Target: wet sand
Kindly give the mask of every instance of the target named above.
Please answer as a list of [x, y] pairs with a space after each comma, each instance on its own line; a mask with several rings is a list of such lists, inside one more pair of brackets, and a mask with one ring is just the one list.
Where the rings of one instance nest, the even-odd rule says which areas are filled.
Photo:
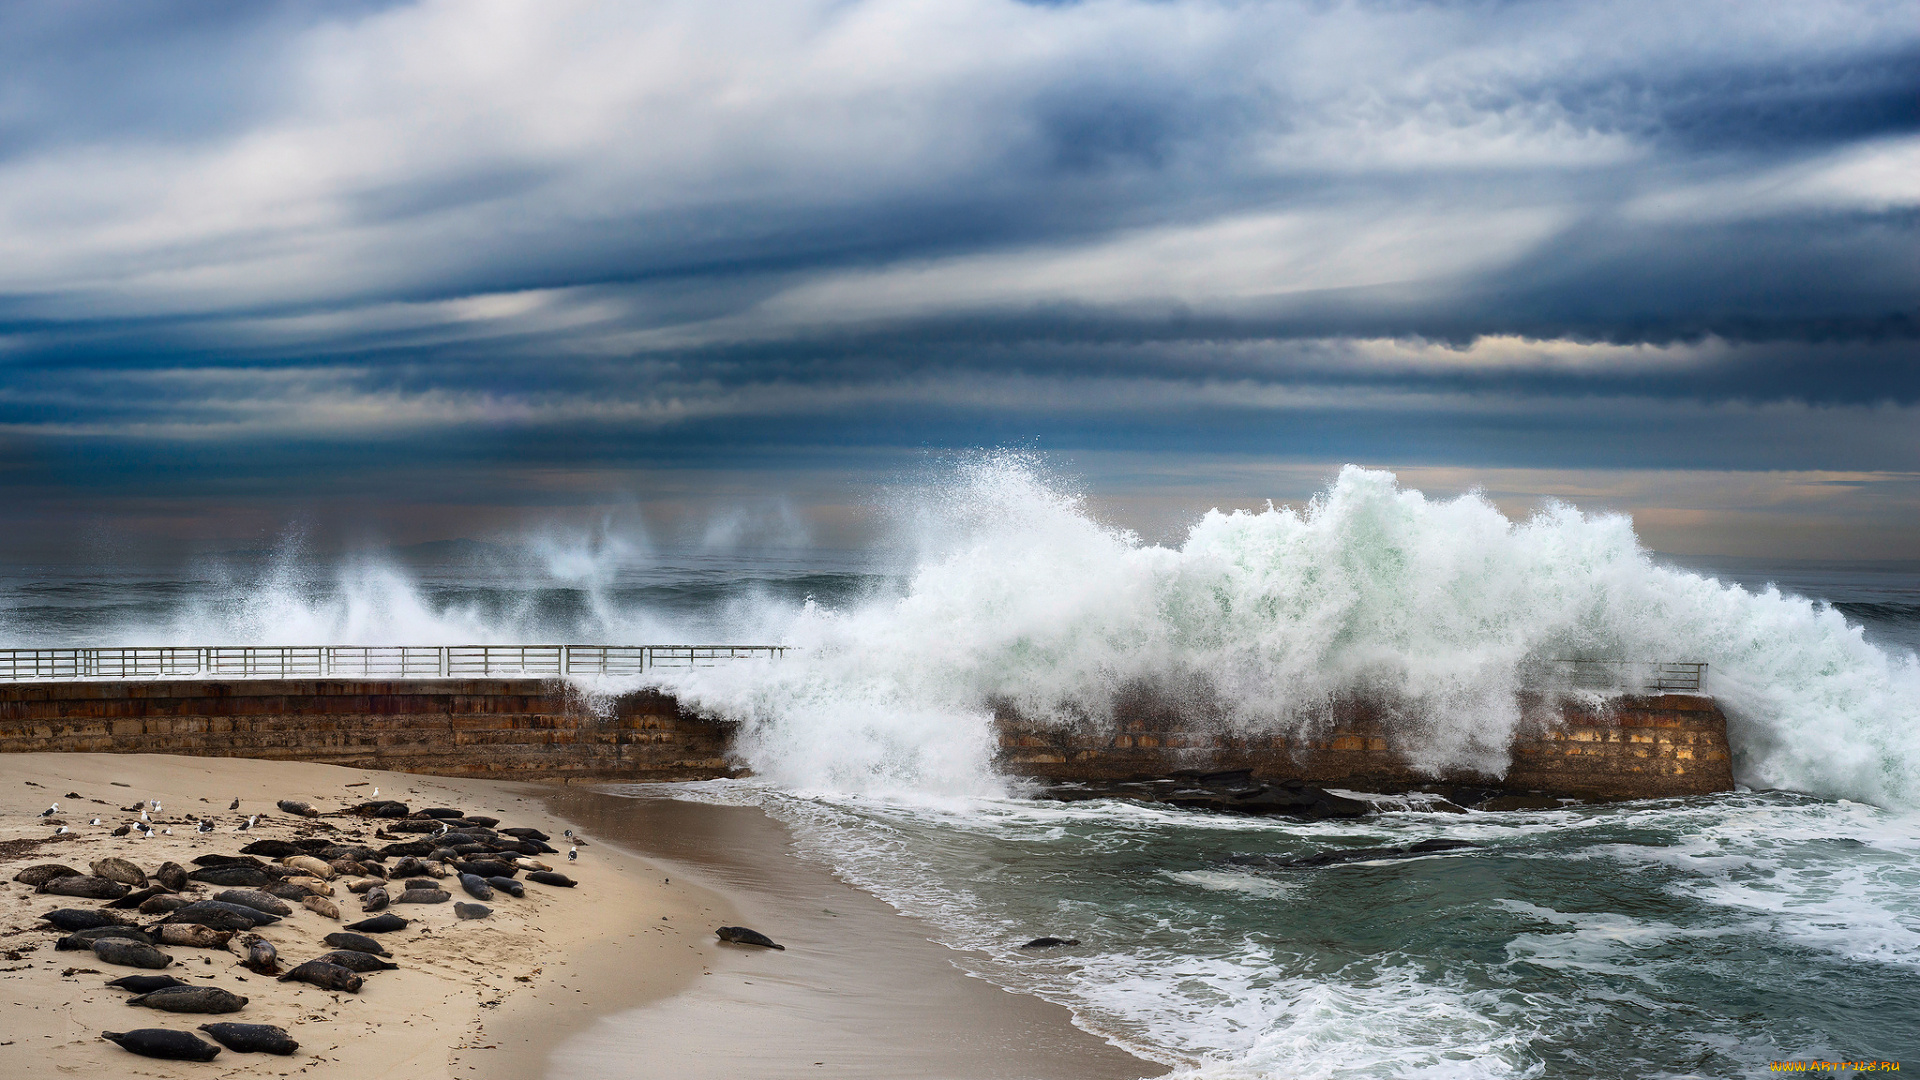
[[579, 989], [596, 1004], [592, 1015], [561, 1011], [565, 989], [515, 997], [487, 1025], [500, 1050], [481, 1062], [480, 1080], [526, 1080], [528, 1064], [541, 1059], [549, 1080], [752, 1077], [761, 1080], [802, 1077], [1121, 1080], [1163, 1075], [1166, 1071], [1073, 1026], [1067, 1009], [969, 977], [920, 924], [794, 855], [786, 829], [757, 809], [696, 804], [655, 797], [631, 798], [577, 787], [544, 792], [546, 811], [581, 825], [604, 852], [611, 847], [665, 868], [675, 887], [689, 881], [714, 897], [717, 905], [701, 912], [715, 924], [738, 923], [760, 930], [788, 948], [783, 952], [723, 944], [703, 953], [703, 973], [683, 992], [620, 1009], [625, 963], [610, 953], [580, 971]]

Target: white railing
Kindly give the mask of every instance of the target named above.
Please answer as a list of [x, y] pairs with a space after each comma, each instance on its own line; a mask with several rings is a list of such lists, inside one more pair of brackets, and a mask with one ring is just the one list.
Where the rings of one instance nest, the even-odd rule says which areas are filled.
[[1702, 662], [1653, 662], [1586, 659], [1557, 659], [1549, 662], [1555, 679], [1578, 688], [1635, 690], [1639, 691], [1699, 693], [1703, 691], [1709, 664]]
[[400, 678], [462, 678], [506, 676], [640, 676], [654, 670], [711, 667], [725, 662], [785, 656], [789, 647], [769, 645], [464, 645], [460, 646], [250, 646], [92, 647], [37, 649], [0, 649], [0, 681], [184, 678], [286, 678], [321, 677]]

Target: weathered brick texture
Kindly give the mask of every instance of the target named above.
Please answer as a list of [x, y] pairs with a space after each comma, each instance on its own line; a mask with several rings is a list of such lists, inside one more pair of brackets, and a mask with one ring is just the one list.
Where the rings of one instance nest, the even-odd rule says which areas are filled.
[[1403, 724], [1363, 701], [1335, 705], [1306, 726], [1313, 734], [1248, 736], [1159, 707], [1119, 715], [1118, 729], [1040, 724], [1002, 708], [999, 716], [1001, 765], [1009, 772], [1052, 780], [1137, 780], [1187, 771], [1251, 770], [1258, 780], [1275, 781], [1297, 778], [1319, 785], [1378, 791], [1415, 789], [1441, 781], [1593, 799], [1635, 799], [1702, 794], [1733, 789], [1725, 716], [1710, 697], [1676, 694], [1616, 697], [1598, 708], [1573, 699], [1528, 698], [1521, 703], [1523, 720], [1509, 749], [1510, 763], [1502, 775], [1456, 773], [1435, 777], [1411, 769], [1401, 747], [1411, 741]]
[[0, 685], [0, 752], [41, 751], [155, 753], [295, 760], [439, 775], [521, 779], [691, 779], [730, 775], [727, 725], [683, 715], [674, 699], [647, 691], [591, 702], [558, 681], [521, 679], [358, 681], [294, 680], [50, 682]]

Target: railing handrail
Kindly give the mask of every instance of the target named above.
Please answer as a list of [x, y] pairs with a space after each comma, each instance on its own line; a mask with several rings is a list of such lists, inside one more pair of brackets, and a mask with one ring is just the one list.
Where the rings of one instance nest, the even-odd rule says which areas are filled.
[[[1645, 661], [1584, 658], [1552, 658], [1548, 663], [1566, 668], [1574, 685], [1631, 688], [1668, 692], [1702, 693], [1710, 664], [1696, 661]], [[1636, 672], [1642, 673], [1637, 680], [1630, 678]]]
[[489, 677], [493, 675], [640, 675], [652, 670], [709, 666], [719, 662], [785, 656], [790, 646], [740, 644], [644, 645], [527, 644], [421, 645], [84, 646], [37, 648], [0, 648], [0, 681], [218, 677], [222, 678], [357, 677]]

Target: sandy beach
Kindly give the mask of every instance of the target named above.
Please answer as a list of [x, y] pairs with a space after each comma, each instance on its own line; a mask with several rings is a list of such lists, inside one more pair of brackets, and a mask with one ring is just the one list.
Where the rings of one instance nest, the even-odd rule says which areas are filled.
[[[280, 762], [152, 756], [27, 754], [0, 756], [0, 1000], [7, 1017], [0, 1040], [0, 1075], [13, 1078], [124, 1074], [166, 1077], [318, 1075], [408, 1078], [472, 1076], [490, 1046], [489, 1019], [516, 996], [560, 994], [574, 999], [570, 1013], [600, 1006], [585, 986], [583, 958], [624, 957], [618, 986], [622, 1004], [673, 993], [698, 976], [715, 949], [711, 916], [726, 909], [718, 897], [685, 881], [666, 885], [651, 865], [590, 844], [577, 864], [545, 857], [580, 883], [573, 890], [529, 884], [523, 900], [497, 895], [487, 920], [458, 921], [452, 903], [395, 905], [414, 925], [382, 938], [401, 970], [371, 974], [357, 995], [254, 975], [238, 966], [238, 951], [166, 947], [176, 961], [165, 973], [246, 996], [242, 1012], [212, 1018], [127, 1007], [127, 994], [104, 983], [139, 971], [99, 962], [90, 952], [59, 952], [39, 915], [54, 908], [99, 907], [101, 902], [40, 894], [11, 879], [25, 866], [56, 861], [85, 871], [93, 860], [119, 855], [151, 873], [165, 860], [189, 864], [198, 853], [233, 854], [249, 840], [290, 836], [304, 821], [276, 811], [275, 800], [293, 797], [326, 811], [365, 800], [371, 791], [418, 806], [448, 806], [561, 835], [571, 825], [550, 815], [519, 786]], [[100, 1032], [158, 1027], [186, 1030], [215, 1020], [279, 1024], [301, 1044], [293, 1057], [226, 1051], [208, 1065], [137, 1057], [99, 1038]], [[320, 940], [342, 924], [296, 906], [294, 915], [260, 931], [291, 965], [329, 950]], [[163, 804], [153, 823], [174, 835], [111, 837], [111, 829], [138, 816], [120, 809], [151, 798]], [[376, 823], [353, 818], [322, 818], [347, 836], [372, 837]], [[346, 923], [363, 917], [358, 900], [338, 881], [335, 897]], [[200, 835], [188, 814], [216, 821], [216, 832]], [[267, 815], [246, 834], [234, 828], [250, 812]], [[71, 833], [53, 840], [52, 820], [65, 821]], [[61, 811], [49, 820], [37, 816], [57, 801]]]
[[[791, 855], [784, 830], [757, 810], [621, 797], [582, 788], [446, 779], [297, 763], [129, 755], [27, 754], [0, 757], [0, 997], [8, 1015], [0, 1041], [0, 1076], [26, 1078], [112, 1073], [162, 1077], [323, 1075], [480, 1080], [595, 1077], [840, 1075], [1121, 1080], [1164, 1072], [1073, 1026], [1067, 1010], [969, 978], [914, 922]], [[58, 862], [85, 872], [94, 860], [118, 855], [147, 871], [209, 853], [232, 855], [250, 841], [316, 831], [371, 843], [379, 822], [340, 815], [310, 820], [279, 813], [274, 802], [292, 797], [329, 812], [367, 800], [375, 790], [416, 807], [448, 806], [561, 835], [569, 828], [586, 838], [579, 861], [563, 866], [578, 888], [528, 886], [526, 898], [495, 897], [487, 920], [459, 921], [451, 904], [395, 906], [414, 925], [382, 937], [401, 969], [370, 975], [357, 995], [263, 977], [239, 967], [241, 948], [164, 948], [176, 960], [164, 973], [248, 997], [242, 1012], [212, 1017], [132, 1008], [105, 982], [142, 971], [106, 964], [87, 951], [54, 951], [57, 934], [37, 918], [53, 908], [100, 908], [102, 901], [45, 895], [11, 879], [26, 866]], [[208, 1064], [140, 1058], [100, 1038], [100, 1032], [159, 1027], [190, 1031], [209, 1021], [278, 1024], [301, 1044], [292, 1057], [227, 1051]], [[289, 966], [328, 950], [321, 938], [364, 916], [342, 880], [335, 883], [341, 923], [304, 909], [261, 931]], [[779, 953], [718, 943], [713, 928], [738, 922], [761, 928], [789, 947]], [[110, 835], [146, 799], [160, 801], [152, 838]], [[253, 831], [235, 831], [247, 814], [263, 814]], [[190, 817], [216, 823], [205, 835]]]

